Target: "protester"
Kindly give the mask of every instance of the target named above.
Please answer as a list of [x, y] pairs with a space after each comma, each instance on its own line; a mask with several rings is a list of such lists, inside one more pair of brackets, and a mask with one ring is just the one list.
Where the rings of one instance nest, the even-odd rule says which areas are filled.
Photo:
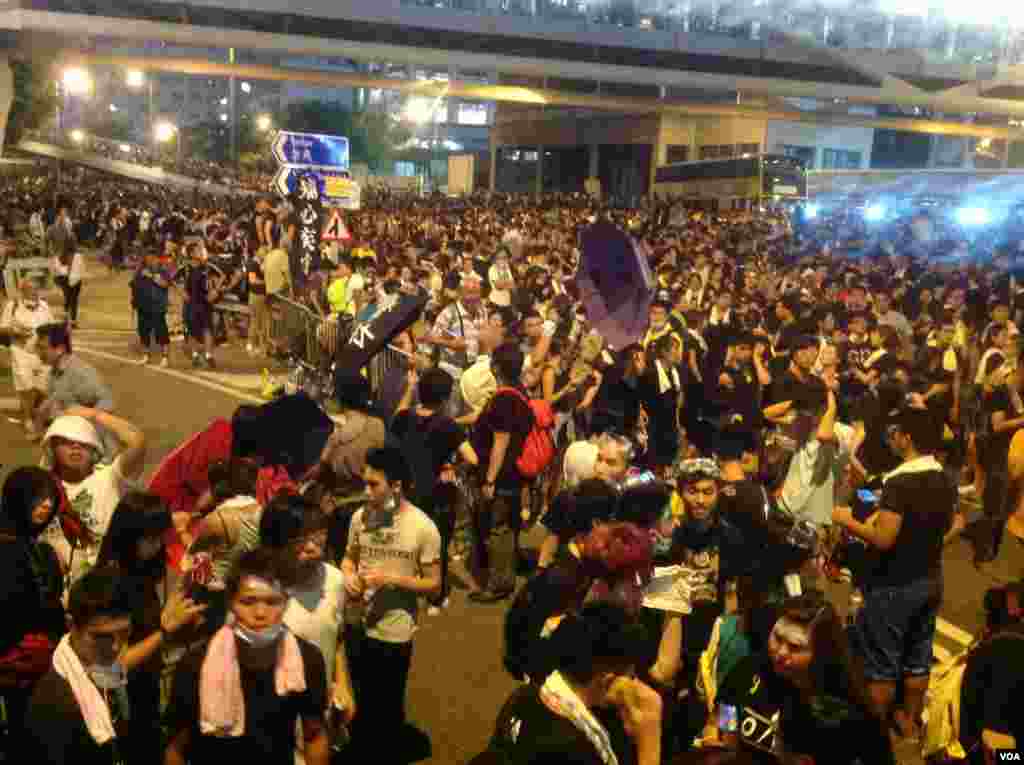
[[24, 280], [19, 284], [20, 298], [8, 301], [4, 308], [0, 324], [10, 340], [11, 366], [14, 388], [19, 400], [26, 435], [31, 439], [37, 438], [36, 413], [49, 389], [50, 368], [37, 352], [39, 337], [36, 332], [42, 327], [52, 325], [54, 318], [48, 304], [38, 296], [36, 285], [29, 280]]

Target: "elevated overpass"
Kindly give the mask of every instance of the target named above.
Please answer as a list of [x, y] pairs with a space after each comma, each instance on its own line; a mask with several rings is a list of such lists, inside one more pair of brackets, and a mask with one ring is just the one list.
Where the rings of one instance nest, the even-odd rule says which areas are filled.
[[[625, 0], [613, 3], [558, 0], [348, 0], [295, 0], [284, 10], [276, 0], [198, 0], [176, 3], [135, 0], [9, 0], [0, 4], [0, 27], [14, 34], [15, 44], [38, 50], [48, 46], [82, 48], [90, 38], [164, 42], [185, 47], [233, 48], [272, 54], [347, 58], [357, 62], [384, 62], [437, 67], [482, 75], [487, 83], [607, 97], [636, 96], [671, 102], [698, 90], [761, 96], [813, 98], [829, 103], [888, 105], [944, 113], [977, 113], [1024, 117], [1024, 43], [1010, 22], [992, 23], [983, 30], [951, 22], [940, 28], [930, 20], [902, 15], [861, 12], [855, 0], [839, 0], [821, 15], [821, 5], [801, 0], [742, 0], [728, 5], [712, 0], [687, 3], [685, 15], [661, 0]], [[942, 51], [933, 51], [935, 39], [947, 40]]]
[[180, 191], [198, 191], [205, 194], [228, 195], [248, 194], [252, 193], [238, 188], [196, 179], [160, 168], [122, 160], [118, 160], [85, 151], [78, 151], [32, 139], [24, 139], [15, 146], [20, 151], [40, 157], [68, 162], [120, 177], [140, 182], [170, 187]]

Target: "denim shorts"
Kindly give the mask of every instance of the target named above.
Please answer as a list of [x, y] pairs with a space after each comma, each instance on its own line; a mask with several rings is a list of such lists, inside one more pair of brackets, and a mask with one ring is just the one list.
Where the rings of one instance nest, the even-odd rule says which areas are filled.
[[931, 669], [937, 616], [942, 597], [941, 581], [928, 578], [903, 585], [878, 587], [865, 590], [863, 604], [852, 627], [850, 636], [853, 647], [863, 660], [864, 675], [868, 681], [898, 681], [902, 676], [927, 677]]

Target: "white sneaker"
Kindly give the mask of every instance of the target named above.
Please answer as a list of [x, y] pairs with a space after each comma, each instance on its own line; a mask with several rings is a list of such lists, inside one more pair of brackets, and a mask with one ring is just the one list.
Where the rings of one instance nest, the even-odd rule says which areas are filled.
[[149, 354], [143, 354], [139, 360], [139, 365], [145, 365], [149, 364], [150, 360]]
[[163, 368], [168, 368], [169, 366], [169, 359], [167, 356], [163, 356], [160, 362], [160, 367]]
[[254, 355], [255, 351], [254, 347], [251, 343], [247, 343], [246, 348], [247, 353], [251, 356]]

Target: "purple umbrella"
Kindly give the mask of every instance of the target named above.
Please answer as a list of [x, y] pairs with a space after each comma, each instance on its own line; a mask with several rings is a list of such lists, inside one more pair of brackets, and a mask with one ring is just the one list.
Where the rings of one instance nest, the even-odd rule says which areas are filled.
[[589, 227], [582, 234], [582, 255], [576, 277], [576, 282], [590, 322], [605, 338], [612, 347], [620, 349], [640, 339], [648, 323], [649, 310], [655, 290], [646, 247], [609, 222], [601, 221]]

